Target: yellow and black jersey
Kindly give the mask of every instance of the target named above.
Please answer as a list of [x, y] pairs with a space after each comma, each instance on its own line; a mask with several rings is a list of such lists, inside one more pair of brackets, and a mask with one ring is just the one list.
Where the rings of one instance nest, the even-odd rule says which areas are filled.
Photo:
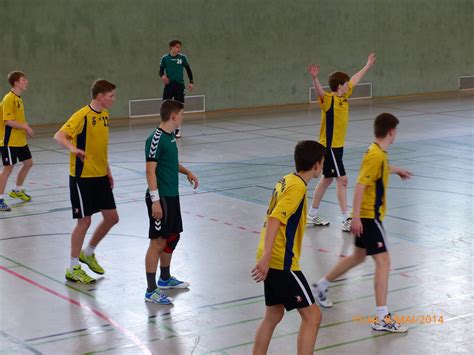
[[108, 167], [108, 148], [109, 126], [109, 113], [105, 109], [100, 112], [94, 111], [88, 104], [73, 114], [65, 124], [61, 127], [61, 131], [65, 132], [71, 139], [75, 147], [85, 151], [85, 158], [83, 163], [75, 154], [70, 153], [70, 175], [77, 178], [82, 177], [101, 177], [107, 175]]
[[361, 205], [360, 216], [362, 218], [374, 218], [382, 222], [386, 209], [386, 191], [388, 187], [389, 175], [390, 174], [388, 160], [388, 154], [377, 144], [373, 142], [368, 149], [363, 158], [357, 182], [363, 185], [366, 185], [363, 196]]
[[20, 129], [14, 128], [5, 124], [5, 121], [14, 121], [22, 123], [26, 123], [24, 108], [22, 98], [14, 93], [15, 92], [11, 91], [5, 95], [0, 105], [0, 146], [22, 147], [27, 145], [26, 132], [24, 129]]
[[332, 91], [331, 93], [325, 92], [324, 97], [319, 99], [319, 104], [321, 108], [321, 119], [320, 136], [319, 140], [321, 144], [328, 148], [337, 148], [344, 147], [345, 140], [349, 119], [349, 106], [348, 99], [352, 94], [353, 86], [349, 81], [349, 89], [347, 93], [342, 96], [336, 96]]
[[307, 186], [305, 181], [299, 176], [295, 174], [289, 174], [282, 178], [276, 185], [271, 198], [264, 225], [261, 232], [260, 240], [257, 251], [257, 260], [261, 258], [263, 254], [267, 222], [269, 217], [273, 217], [279, 220], [281, 224], [276, 237], [269, 266], [274, 269], [283, 270], [291, 270], [295, 271], [300, 270], [299, 261], [302, 243], [306, 222], [306, 196]]

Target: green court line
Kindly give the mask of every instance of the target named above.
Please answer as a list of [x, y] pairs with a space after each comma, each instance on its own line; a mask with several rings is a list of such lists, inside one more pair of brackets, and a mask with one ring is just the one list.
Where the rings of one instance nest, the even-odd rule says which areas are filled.
[[[128, 344], [130, 345], [125, 345], [121, 346], [113, 347], [101, 350], [84, 353], [82, 354], [85, 355], [91, 355], [101, 353], [118, 349], [122, 349], [133, 348], [137, 346], [134, 344]], [[146, 344], [153, 341], [165, 340], [178, 337], [177, 335], [170, 335], [170, 336], [155, 338], [145, 342]]]
[[60, 284], [76, 291], [89, 297], [94, 298], [96, 296], [86, 291], [84, 291], [71, 285], [70, 285], [65, 281], [63, 282], [55, 279], [41, 272], [27, 266], [19, 262], [7, 257], [3, 255], [0, 255], [0, 257], [13, 263], [20, 267], [22, 267], [34, 273], [42, 276], [56, 283]]
[[[370, 339], [384, 336], [397, 334], [398, 333], [394, 333], [386, 332], [387, 333], [383, 333], [361, 338], [355, 340], [338, 343], [331, 345], [319, 348], [316, 348], [312, 351], [315, 352], [320, 351], [345, 345], [358, 342], [364, 341]], [[411, 329], [411, 328], [412, 327], [408, 328]]]

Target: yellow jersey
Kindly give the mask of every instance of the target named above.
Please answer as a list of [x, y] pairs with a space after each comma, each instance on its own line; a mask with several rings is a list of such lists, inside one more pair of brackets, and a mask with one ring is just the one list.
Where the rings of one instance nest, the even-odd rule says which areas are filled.
[[302, 241], [306, 224], [306, 196], [307, 186], [305, 181], [299, 176], [295, 174], [289, 174], [282, 178], [276, 185], [271, 198], [264, 225], [261, 232], [260, 239], [257, 251], [257, 260], [262, 257], [264, 250], [265, 237], [267, 222], [269, 217], [274, 217], [281, 222], [275, 241], [269, 266], [274, 269], [300, 271], [299, 259], [301, 253]]
[[75, 154], [70, 153], [70, 175], [77, 178], [100, 177], [107, 175], [108, 167], [108, 148], [109, 126], [109, 113], [105, 109], [100, 112], [94, 111], [88, 104], [73, 114], [60, 130], [66, 133], [72, 140], [72, 144], [77, 148], [85, 151], [85, 158], [83, 163]]
[[23, 102], [21, 97], [16, 95], [13, 91], [11, 91], [5, 95], [0, 105], [0, 146], [22, 147], [27, 145], [26, 132], [24, 129], [20, 129], [14, 128], [5, 124], [5, 121], [14, 121], [22, 123], [26, 123]]
[[388, 160], [388, 154], [376, 143], [372, 143], [366, 152], [363, 158], [357, 182], [363, 185], [366, 185], [361, 203], [360, 218], [373, 218], [382, 221], [384, 217], [386, 209], [386, 191], [388, 187], [389, 175], [390, 174]]
[[342, 96], [336, 96], [334, 92], [329, 93], [325, 92], [323, 97], [318, 100], [321, 110], [321, 119], [320, 136], [319, 140], [321, 144], [328, 148], [339, 148], [344, 146], [349, 120], [349, 106], [348, 99], [352, 94], [353, 86], [349, 81], [349, 89], [347, 93]]

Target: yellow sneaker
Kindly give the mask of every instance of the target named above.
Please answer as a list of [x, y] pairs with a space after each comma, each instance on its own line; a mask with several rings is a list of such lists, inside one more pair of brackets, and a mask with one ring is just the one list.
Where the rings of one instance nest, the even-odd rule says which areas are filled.
[[87, 274], [84, 270], [82, 270], [80, 265], [78, 265], [74, 267], [72, 272], [67, 268], [65, 276], [68, 281], [70, 281], [82, 284], [91, 284], [96, 282], [96, 280], [88, 275]]
[[30, 195], [26, 194], [24, 189], [23, 189], [19, 191], [12, 190], [9, 194], [10, 197], [13, 198], [18, 198], [22, 200], [27, 202], [32, 200], [30, 199], [32, 199]]
[[79, 260], [81, 262], [87, 264], [92, 271], [98, 274], [104, 274], [105, 272], [103, 268], [99, 265], [95, 257], [95, 253], [90, 256], [86, 256], [82, 250], [81, 249]]

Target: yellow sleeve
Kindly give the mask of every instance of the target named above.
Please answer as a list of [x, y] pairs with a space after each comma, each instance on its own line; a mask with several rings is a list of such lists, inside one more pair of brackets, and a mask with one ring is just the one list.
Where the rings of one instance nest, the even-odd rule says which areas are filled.
[[326, 112], [330, 109], [332, 100], [333, 99], [332, 95], [326, 92], [325, 93], [323, 98], [318, 97], [320, 98], [318, 100], [321, 110], [325, 112]]
[[272, 211], [269, 217], [273, 217], [279, 220], [282, 224], [286, 225], [289, 219], [294, 213], [296, 211], [305, 195], [306, 190], [304, 187], [296, 186], [292, 186], [283, 191], [281, 197]]
[[353, 91], [353, 85], [349, 80], [349, 88], [348, 92], [343, 96], [347, 99], [352, 95]]
[[357, 182], [363, 185], [370, 185], [374, 182], [381, 177], [381, 168], [383, 164], [383, 159], [379, 155], [367, 153], [363, 159]]
[[3, 113], [3, 121], [14, 121], [16, 120], [14, 108], [14, 98], [10, 95], [9, 95], [4, 98], [2, 107]]
[[73, 138], [82, 132], [84, 125], [85, 121], [84, 117], [82, 113], [78, 114], [79, 113], [74, 113], [69, 119], [61, 128], [60, 130], [66, 133], [69, 137]]

